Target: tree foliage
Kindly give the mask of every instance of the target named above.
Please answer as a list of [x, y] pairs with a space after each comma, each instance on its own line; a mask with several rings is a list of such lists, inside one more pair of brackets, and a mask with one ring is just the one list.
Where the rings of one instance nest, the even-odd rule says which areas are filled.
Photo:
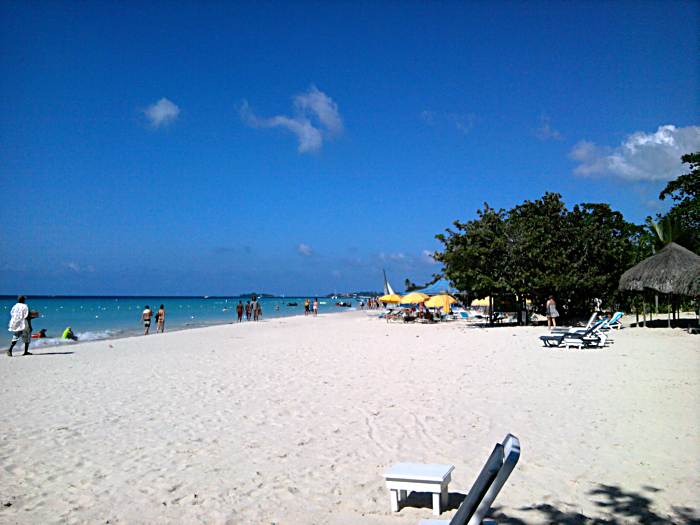
[[549, 294], [554, 294], [565, 312], [576, 313], [589, 312], [591, 299], [598, 297], [611, 302], [615, 296], [620, 275], [633, 264], [637, 254], [636, 249], [642, 228], [626, 222], [621, 214], [610, 209], [607, 204], [581, 204], [568, 211], [558, 193], [547, 193], [542, 198], [524, 202], [507, 211], [494, 209], [485, 204], [476, 219], [462, 223], [455, 220], [454, 228], [436, 236], [443, 245], [443, 250], [435, 254], [435, 258], [443, 264], [446, 277], [458, 288], [479, 297], [494, 294], [515, 294], [522, 298], [530, 298], [540, 306]]
[[683, 163], [689, 164], [690, 172], [668, 183], [658, 197], [662, 200], [669, 196], [675, 203], [663, 220], [667, 218], [668, 223], [661, 226], [665, 228], [673, 227], [676, 231], [676, 242], [700, 254], [700, 151], [681, 156]]

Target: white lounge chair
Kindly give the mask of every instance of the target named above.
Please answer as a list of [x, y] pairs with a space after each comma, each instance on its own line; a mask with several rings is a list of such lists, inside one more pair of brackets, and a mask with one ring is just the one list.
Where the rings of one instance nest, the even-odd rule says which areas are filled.
[[519, 460], [520, 454], [520, 443], [517, 437], [508, 434], [502, 443], [497, 444], [466, 497], [451, 520], [437, 520], [431, 519], [421, 520], [420, 525], [496, 525], [496, 521], [485, 518], [497, 496]]

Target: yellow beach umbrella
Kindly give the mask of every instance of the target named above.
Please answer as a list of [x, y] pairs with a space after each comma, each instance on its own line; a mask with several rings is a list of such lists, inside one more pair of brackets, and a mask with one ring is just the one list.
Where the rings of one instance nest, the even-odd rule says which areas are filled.
[[380, 302], [391, 303], [397, 303], [401, 302], [401, 298], [402, 297], [397, 294], [387, 294], [380, 297], [379, 296], [379, 300]]
[[429, 299], [428, 295], [418, 292], [413, 292], [401, 297], [401, 304], [417, 304], [422, 303]]
[[486, 298], [473, 300], [470, 305], [474, 307], [480, 306], [478, 307], [488, 307], [489, 305], [489, 301], [490, 297], [488, 295]]
[[442, 308], [445, 313], [450, 312], [450, 305], [455, 303], [458, 301], [451, 296], [447, 294], [440, 294], [432, 297], [427, 301], [423, 304], [427, 307], [434, 308]]

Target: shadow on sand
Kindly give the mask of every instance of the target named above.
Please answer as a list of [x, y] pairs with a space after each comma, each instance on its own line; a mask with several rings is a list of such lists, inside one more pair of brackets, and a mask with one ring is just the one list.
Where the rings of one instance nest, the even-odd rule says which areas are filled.
[[[405, 500], [400, 502], [400, 508], [406, 507], [423, 508], [432, 508], [432, 493], [428, 492], [411, 492]], [[457, 509], [466, 496], [460, 493], [449, 493], [447, 505], [441, 510], [446, 511]]]
[[34, 356], [38, 356], [59, 355], [70, 355], [76, 353], [71, 351], [70, 351], [68, 352], [47, 352], [37, 353], [33, 352], [29, 355]]
[[[684, 329], [697, 328], [699, 325], [698, 320], [694, 318], [684, 318], [682, 319], [671, 320], [671, 328], [679, 328]], [[646, 320], [646, 328], [668, 328], [668, 321], [665, 314], [661, 314], [661, 316], [653, 320]], [[643, 327], [643, 322], [641, 318], [638, 323], [635, 322], [630, 324], [631, 328]]]
[[[653, 502], [650, 494], [661, 492], [661, 489], [647, 486], [642, 489], [650, 495], [644, 495], [638, 492], [628, 491], [613, 485], [599, 484], [597, 488], [591, 490], [588, 494], [606, 517], [592, 517], [573, 511], [559, 509], [553, 505], [545, 503], [537, 504], [517, 509], [526, 512], [539, 514], [536, 521], [564, 525], [620, 525], [627, 524], [650, 525], [672, 524], [685, 525], [700, 525], [700, 518], [696, 509], [684, 507], [672, 507], [672, 514], [666, 515], [660, 515], [652, 509]], [[531, 520], [526, 521], [503, 513], [500, 507], [495, 506], [492, 510], [492, 516], [499, 524], [520, 525], [527, 525]]]

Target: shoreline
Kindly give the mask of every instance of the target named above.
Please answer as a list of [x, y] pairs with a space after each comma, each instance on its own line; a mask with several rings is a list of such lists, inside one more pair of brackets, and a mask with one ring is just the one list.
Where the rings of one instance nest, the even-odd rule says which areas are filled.
[[[114, 329], [115, 334], [111, 336], [87, 339], [75, 341], [49, 337], [42, 339], [33, 339], [30, 348], [43, 348], [72, 347], [83, 344], [151, 336], [158, 335], [163, 335], [155, 331], [156, 325], [154, 322], [151, 326], [151, 330], [148, 335], [143, 335], [143, 329]], [[229, 322], [218, 322], [204, 323], [196, 325], [176, 325], [172, 328], [166, 328], [165, 333], [173, 333], [192, 330], [232, 325], [245, 325], [249, 323], [258, 324], [281, 319], [286, 319], [300, 317], [308, 317], [302, 314], [295, 313], [295, 314], [264, 318], [259, 321], [245, 320], [240, 323], [236, 320]], [[348, 314], [354, 312], [358, 312], [361, 310], [350, 309], [347, 309], [335, 312], [327, 312], [319, 313], [317, 317], [328, 315]]]

